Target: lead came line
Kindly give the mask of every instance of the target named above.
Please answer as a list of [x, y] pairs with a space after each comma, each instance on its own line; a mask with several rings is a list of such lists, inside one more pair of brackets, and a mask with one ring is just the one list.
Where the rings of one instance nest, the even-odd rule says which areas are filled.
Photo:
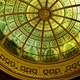
[[41, 8], [42, 8], [42, 4], [41, 4], [40, 0], [37, 0]]
[[40, 54], [40, 61], [42, 56], [42, 51], [43, 43], [44, 35], [44, 31], [45, 21], [43, 21], [42, 33], [41, 38], [41, 43]]
[[17, 13], [12, 13], [1, 15], [0, 16], [1, 17], [8, 16], [12, 15], [10, 16], [15, 15], [27, 14], [38, 14], [38, 12], [19, 12]]
[[59, 0], [56, 0], [50, 7], [50, 9], [56, 4]]
[[65, 28], [58, 22], [53, 18], [51, 19], [56, 22], [63, 30], [64, 28], [64, 32], [65, 31], [74, 39], [78, 46], [79, 47], [80, 47], [79, 43], [71, 33]]
[[78, 7], [80, 6], [80, 4], [78, 4], [74, 5], [66, 6], [64, 7], [52, 10], [52, 12], [54, 12], [60, 10], [69, 8]]
[[26, 1], [22, 0], [19, 0], [19, 1], [31, 6], [32, 7], [38, 10], [40, 9], [31, 4]]
[[20, 58], [23, 54], [23, 50], [26, 43], [34, 31], [40, 22], [41, 20], [40, 18], [39, 21], [37, 23], [33, 28], [29, 34], [23, 45], [21, 49], [21, 51]]
[[46, 7], [47, 9], [48, 5], [48, 0], [46, 0], [45, 8]]
[[51, 24], [49, 20], [48, 22], [49, 24], [52, 32], [53, 34], [53, 36], [57, 44], [57, 46], [61, 57], [62, 59], [63, 55], [61, 52], [58, 41], [57, 40], [56, 36], [53, 29]]
[[9, 35], [10, 35], [16, 30], [20, 28], [26, 24], [38, 18], [38, 16], [34, 18], [26, 22], [25, 22], [16, 28], [14, 29], [4, 37], [1, 44], [5, 44], [4, 43]]
[[72, 20], [78, 22], [80, 22], [80, 20], [75, 19], [68, 17], [55, 14], [51, 14], [54, 16], [61, 17]]

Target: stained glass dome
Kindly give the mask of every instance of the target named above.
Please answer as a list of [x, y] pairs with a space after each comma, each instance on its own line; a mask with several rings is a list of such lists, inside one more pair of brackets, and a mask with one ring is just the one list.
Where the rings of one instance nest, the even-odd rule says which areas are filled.
[[48, 63], [56, 63], [70, 59], [75, 56], [78, 55], [79, 55], [80, 43], [80, 0], [0, 0], [0, 42], [1, 46], [11, 54], [26, 61], [29, 61], [37, 63], [43, 63], [41, 64]]

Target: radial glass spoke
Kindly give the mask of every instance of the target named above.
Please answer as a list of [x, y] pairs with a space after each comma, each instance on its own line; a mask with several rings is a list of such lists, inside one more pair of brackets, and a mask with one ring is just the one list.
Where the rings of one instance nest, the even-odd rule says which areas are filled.
[[53, 12], [64, 9], [75, 7], [79, 7], [80, 5], [80, 4], [76, 4], [74, 5], [66, 6], [64, 7], [53, 10], [52, 9]]
[[78, 46], [79, 47], [80, 47], [79, 43], [73, 35], [63, 26], [53, 18], [51, 19], [54, 21], [66, 32], [74, 39]]
[[9, 35], [10, 35], [16, 30], [22, 27], [26, 24], [38, 18], [38, 16], [34, 18], [26, 22], [25, 22], [16, 28], [14, 29], [9, 33], [8, 33], [2, 41], [2, 43], [3, 45], [5, 41]]
[[38, 14], [38, 12], [19, 12], [17, 13], [10, 13], [2, 15], [0, 15], [0, 17], [8, 16], [12, 15], [10, 16], [15, 15], [27, 14]]
[[55, 14], [52, 15], [55, 16], [60, 17], [72, 20], [78, 22], [80, 22], [80, 20], [75, 19], [68, 17]]
[[43, 22], [42, 32], [41, 39], [41, 43], [40, 54], [40, 59], [42, 54], [43, 56], [42, 52], [43, 44], [44, 34], [45, 22], [44, 20]]
[[61, 52], [60, 47], [58, 42], [54, 31], [50, 22], [49, 20], [48, 22], [50, 27], [54, 38], [56, 42], [60, 55], [62, 57], [63, 54]]
[[42, 9], [42, 5], [40, 1], [40, 0], [37, 0], [39, 4], [41, 7]]
[[48, 0], [46, 0], [45, 6], [47, 9], [48, 5]]
[[56, 0], [50, 7], [51, 8], [60, 0]]
[[40, 18], [39, 20], [35, 26], [33, 28], [29, 34], [23, 45], [21, 49], [21, 55], [19, 56], [22, 56], [23, 50], [24, 47], [26, 43], [34, 31], [40, 22], [41, 20]]
[[19, 1], [24, 3], [38, 10], [40, 9], [31, 4], [26, 1], [22, 0], [19, 0]]

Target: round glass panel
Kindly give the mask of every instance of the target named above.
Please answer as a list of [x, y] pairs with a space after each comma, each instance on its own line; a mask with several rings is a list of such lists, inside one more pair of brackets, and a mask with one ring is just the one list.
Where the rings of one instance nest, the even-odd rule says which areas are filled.
[[0, 40], [1, 46], [3, 46], [6, 50], [10, 52], [10, 54], [13, 54], [20, 58], [31, 61], [39, 63], [55, 63], [70, 59], [71, 58], [77, 55], [78, 55], [80, 47], [80, 3], [79, 5], [80, 1], [78, 0], [0, 0]]

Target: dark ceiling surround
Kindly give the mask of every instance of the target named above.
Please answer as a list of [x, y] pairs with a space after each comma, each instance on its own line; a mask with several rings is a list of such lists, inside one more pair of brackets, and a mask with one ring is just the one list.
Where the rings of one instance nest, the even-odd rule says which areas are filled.
[[0, 80], [21, 80], [16, 78], [15, 78], [7, 74], [1, 70], [0, 71]]
[[[16, 78], [15, 78], [7, 74], [1, 70], [0, 71], [0, 80], [21, 80]], [[79, 77], [76, 77], [73, 79], [70, 80], [80, 80], [80, 76], [77, 76]]]

